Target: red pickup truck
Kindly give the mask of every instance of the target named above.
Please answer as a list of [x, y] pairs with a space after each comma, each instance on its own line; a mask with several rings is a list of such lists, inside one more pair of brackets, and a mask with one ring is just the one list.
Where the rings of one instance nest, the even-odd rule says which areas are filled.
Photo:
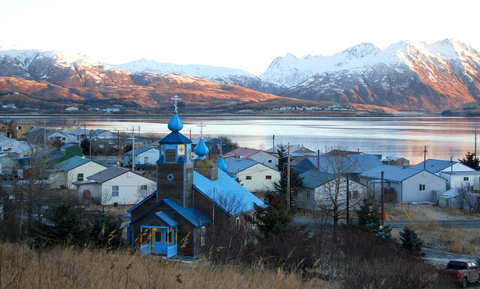
[[470, 282], [475, 282], [480, 283], [480, 268], [476, 261], [453, 260], [448, 262], [447, 267], [442, 269], [438, 271], [437, 275], [452, 278], [457, 282], [459, 282], [462, 288], [466, 288], [469, 281]]

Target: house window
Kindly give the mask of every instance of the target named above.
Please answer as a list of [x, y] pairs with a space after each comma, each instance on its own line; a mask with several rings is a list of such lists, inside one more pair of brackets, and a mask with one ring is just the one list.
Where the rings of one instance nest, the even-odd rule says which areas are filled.
[[272, 160], [268, 160], [268, 163], [272, 163]]
[[30, 126], [30, 130], [34, 128], [34, 126]]
[[147, 185], [141, 185], [140, 188], [142, 191], [146, 191], [147, 189]]
[[17, 126], [17, 130], [21, 130], [22, 128], [22, 126]]
[[271, 175], [267, 175], [266, 178], [267, 179], [272, 179], [272, 176]]
[[359, 192], [357, 191], [352, 191], [352, 199], [358, 199], [359, 197]]
[[148, 157], [144, 157], [144, 164], [147, 164], [148, 162]]
[[82, 173], [78, 173], [77, 177], [77, 181], [84, 181], [84, 174]]
[[99, 146], [100, 149], [103, 149], [104, 147], [103, 143], [102, 145], [101, 143]]
[[246, 180], [252, 180], [252, 176], [246, 176]]
[[425, 184], [419, 184], [419, 191], [425, 191], [426, 187], [425, 189]]
[[112, 197], [118, 197], [119, 195], [119, 186], [112, 186]]
[[464, 181], [468, 181], [469, 179], [469, 177], [464, 177]]
[[202, 226], [201, 229], [201, 246], [204, 246], [205, 244], [205, 226]]

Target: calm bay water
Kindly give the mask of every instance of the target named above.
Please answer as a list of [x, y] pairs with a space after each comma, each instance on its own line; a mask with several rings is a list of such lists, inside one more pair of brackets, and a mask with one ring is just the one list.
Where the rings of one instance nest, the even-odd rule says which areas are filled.
[[[366, 153], [404, 157], [410, 160], [412, 165], [423, 161], [425, 145], [427, 147], [427, 158], [449, 159], [452, 155], [454, 160], [463, 158], [466, 152], [475, 150], [475, 129], [480, 123], [480, 118], [468, 117], [443, 117], [436, 115], [410, 114], [399, 114], [395, 117], [316, 117], [304, 116], [300, 117], [266, 116], [189, 116], [179, 114], [184, 126], [182, 133], [186, 136], [198, 137], [200, 133], [200, 121], [207, 126], [203, 128], [204, 136], [214, 136], [225, 135], [230, 137], [241, 146], [263, 149], [267, 149], [273, 146], [272, 136], [275, 135], [275, 144], [300, 144], [315, 151], [319, 150], [324, 151], [326, 147], [344, 146], [351, 150], [358, 150]], [[46, 118], [48, 127], [57, 128], [64, 127], [71, 130], [77, 127], [78, 123], [87, 125], [87, 129], [107, 129], [113, 131], [119, 130], [125, 132], [135, 126], [135, 131], [140, 126], [140, 135], [165, 134], [169, 133], [166, 125], [172, 116], [109, 116], [34, 116], [16, 117], [34, 119], [41, 122]]]

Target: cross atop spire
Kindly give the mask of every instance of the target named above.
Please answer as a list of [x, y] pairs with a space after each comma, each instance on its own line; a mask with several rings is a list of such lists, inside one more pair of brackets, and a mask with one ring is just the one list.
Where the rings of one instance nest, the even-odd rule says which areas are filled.
[[182, 99], [177, 96], [179, 95], [175, 95], [174, 98], [172, 98], [170, 99], [175, 101], [174, 105], [175, 109], [174, 112], [177, 113], [178, 113], [177, 100], [181, 100]]
[[205, 127], [207, 126], [202, 123], [204, 122], [201, 122], [200, 125], [198, 125], [196, 126], [201, 128], [200, 134], [201, 132], [201, 139], [203, 139], [203, 127]]

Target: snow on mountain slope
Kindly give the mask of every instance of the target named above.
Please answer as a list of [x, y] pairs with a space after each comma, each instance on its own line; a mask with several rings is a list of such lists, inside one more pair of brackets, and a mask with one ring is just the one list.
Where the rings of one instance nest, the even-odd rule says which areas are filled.
[[462, 61], [466, 58], [478, 58], [478, 52], [471, 47], [455, 39], [447, 39], [430, 44], [424, 42], [404, 41], [397, 42], [382, 50], [370, 43], [362, 43], [351, 47], [339, 53], [334, 54], [331, 56], [306, 56], [300, 59], [291, 54], [275, 59], [264, 73], [258, 76], [263, 80], [288, 87], [294, 86], [304, 81], [313, 75], [327, 72], [332, 73], [338, 71], [374, 65], [378, 63], [382, 63], [397, 64], [404, 63], [408, 65], [412, 65], [414, 59], [419, 56], [430, 59], [454, 60]]
[[475, 49], [455, 39], [447, 39], [430, 44], [411, 41], [403, 41], [393, 44], [384, 50], [372, 56], [369, 64], [347, 69], [331, 69], [313, 76], [283, 92], [282, 96], [304, 99], [326, 100], [344, 103], [356, 103], [377, 105], [406, 110], [412, 109], [419, 110], [430, 110], [447, 109], [469, 103], [477, 102], [480, 98], [480, 55]]
[[343, 51], [327, 57], [321, 55], [317, 56], [312, 56], [308, 55], [299, 59], [289, 53], [284, 57], [279, 57], [274, 60], [266, 71], [259, 76], [262, 80], [289, 87], [293, 86], [303, 81], [316, 74], [331, 71], [336, 71], [363, 66], [372, 63], [374, 57], [382, 50], [370, 43], [362, 43], [351, 47]]
[[283, 86], [278, 86], [262, 80], [256, 76], [244, 70], [238, 69], [214, 66], [188, 64], [190, 65], [180, 65], [150, 60], [144, 58], [140, 60], [118, 65], [111, 65], [111, 66], [134, 73], [151, 73], [163, 75], [170, 75], [179, 74], [196, 77], [200, 77], [212, 81], [220, 83], [236, 85], [251, 89], [276, 95], [277, 95], [287, 88]]

